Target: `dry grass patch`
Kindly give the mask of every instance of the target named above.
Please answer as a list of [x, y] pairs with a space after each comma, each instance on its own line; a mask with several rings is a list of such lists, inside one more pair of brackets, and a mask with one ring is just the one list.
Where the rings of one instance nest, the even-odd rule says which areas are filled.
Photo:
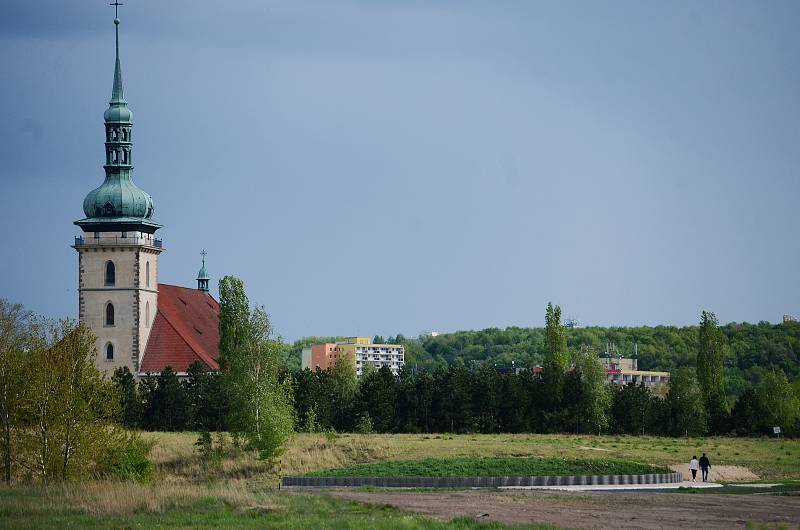
[[66, 509], [75, 510], [94, 516], [127, 515], [138, 513], [155, 514], [192, 506], [206, 501], [220, 503], [232, 509], [274, 509], [275, 505], [268, 500], [263, 494], [259, 494], [242, 481], [232, 481], [224, 483], [214, 483], [205, 485], [168, 482], [161, 482], [150, 484], [142, 484], [118, 482], [94, 482], [79, 484], [67, 484], [49, 487], [44, 490], [44, 496], [51, 509], [56, 510]]
[[261, 482], [265, 485], [278, 485], [278, 470], [273, 470], [268, 463], [259, 460], [254, 452], [234, 448], [228, 439], [223, 457], [217, 463], [207, 461], [197, 452], [194, 444], [199, 436], [194, 433], [143, 433], [143, 438], [154, 441], [154, 446], [150, 454], [156, 480], [204, 482], [210, 479], [230, 480], [234, 481], [248, 479]]

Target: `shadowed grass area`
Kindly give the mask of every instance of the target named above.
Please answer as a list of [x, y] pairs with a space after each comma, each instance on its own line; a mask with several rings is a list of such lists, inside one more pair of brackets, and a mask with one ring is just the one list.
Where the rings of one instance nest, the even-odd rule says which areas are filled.
[[639, 463], [598, 459], [590, 459], [495, 457], [457, 457], [445, 459], [427, 459], [403, 461], [392, 461], [316, 471], [306, 474], [310, 476], [334, 476], [338, 477], [351, 476], [404, 476], [437, 477], [512, 476], [541, 476], [631, 474], [666, 473], [670, 470], [664, 466], [655, 466]]
[[70, 528], [262, 528], [294, 530], [340, 529], [369, 530], [376, 528], [415, 530], [543, 529], [548, 526], [509, 526], [496, 523], [483, 523], [475, 519], [465, 518], [442, 522], [383, 506], [376, 506], [319, 495], [301, 495], [251, 490], [240, 484], [233, 485], [236, 492], [232, 495], [223, 494], [229, 485], [196, 486], [187, 488], [183, 485], [161, 486], [157, 502], [133, 498], [152, 492], [130, 489], [130, 484], [105, 482], [46, 488], [0, 488], [0, 527], [9, 529]]

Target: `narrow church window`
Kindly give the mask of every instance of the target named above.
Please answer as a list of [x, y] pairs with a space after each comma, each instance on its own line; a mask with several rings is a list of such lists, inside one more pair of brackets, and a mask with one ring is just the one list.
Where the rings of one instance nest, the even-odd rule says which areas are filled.
[[113, 360], [114, 356], [114, 350], [113, 346], [110, 342], [106, 347], [106, 360]]
[[146, 327], [149, 327], [150, 319], [150, 309], [149, 302], [150, 301], [146, 302], [145, 315], [145, 323]]
[[113, 304], [109, 302], [106, 306], [105, 325], [108, 326], [115, 326], [115, 319], [114, 308]]
[[115, 264], [111, 261], [106, 262], [105, 275], [105, 286], [115, 286]]
[[150, 266], [149, 261], [147, 261], [145, 266], [145, 270], [146, 274], [145, 273], [146, 279], [146, 287], [150, 287]]

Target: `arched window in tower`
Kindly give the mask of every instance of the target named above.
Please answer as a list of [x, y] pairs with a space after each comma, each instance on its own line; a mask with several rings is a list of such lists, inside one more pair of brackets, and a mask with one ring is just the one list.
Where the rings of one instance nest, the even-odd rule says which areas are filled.
[[148, 260], [145, 265], [145, 273], [146, 287], [150, 287], [150, 264]]
[[114, 356], [114, 349], [112, 344], [108, 343], [105, 348], [106, 360], [113, 360]]
[[105, 269], [105, 286], [115, 286], [115, 264], [111, 261], [107, 261]]
[[149, 328], [150, 326], [150, 309], [149, 302], [150, 301], [146, 302], [145, 313], [145, 326]]
[[110, 302], [108, 302], [105, 309], [105, 326], [115, 326], [115, 312], [113, 304]]

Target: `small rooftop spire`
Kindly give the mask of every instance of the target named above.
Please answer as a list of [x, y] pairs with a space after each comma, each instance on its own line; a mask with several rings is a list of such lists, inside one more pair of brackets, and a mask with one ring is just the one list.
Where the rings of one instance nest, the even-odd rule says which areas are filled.
[[118, 17], [118, 7], [123, 4], [115, 0], [115, 2], [109, 4], [115, 6], [115, 17], [114, 22], [115, 26], [116, 46], [116, 58], [112, 93], [111, 104], [118, 103], [125, 103], [123, 89], [121, 67], [119, 56], [119, 27], [120, 21]]
[[209, 292], [209, 281], [210, 279], [205, 267], [205, 257], [207, 253], [204, 248], [200, 253], [202, 257], [202, 265], [197, 278], [198, 286], [198, 290], [205, 292]]

